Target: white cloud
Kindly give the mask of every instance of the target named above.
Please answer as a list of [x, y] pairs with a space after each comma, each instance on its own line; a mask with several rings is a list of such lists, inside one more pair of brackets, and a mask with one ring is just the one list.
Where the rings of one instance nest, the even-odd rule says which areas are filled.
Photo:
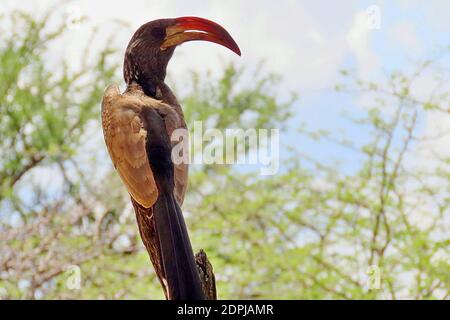
[[[127, 5], [120, 1], [99, 2], [82, 0], [69, 2], [67, 6], [79, 6], [81, 13], [89, 17], [89, 22], [78, 29], [71, 31], [61, 44], [54, 50], [52, 57], [64, 56], [75, 62], [83, 58], [82, 45], [88, 37], [91, 26], [100, 26], [103, 38], [118, 27], [113, 21], [119, 19], [128, 23], [131, 27], [119, 29], [114, 38], [118, 46], [124, 48], [135, 29], [145, 22], [158, 18], [191, 15], [203, 16], [218, 22], [228, 29], [240, 46], [243, 54], [241, 58], [216, 45], [191, 43], [182, 46], [177, 50], [169, 68], [169, 72], [175, 80], [184, 77], [188, 70], [204, 71], [210, 69], [215, 73], [223, 69], [223, 61], [233, 61], [251, 68], [264, 59], [268, 69], [283, 76], [287, 89], [298, 91], [323, 88], [332, 83], [336, 76], [336, 71], [346, 51], [344, 33], [332, 37], [322, 32], [321, 27], [324, 22], [320, 21], [304, 9], [301, 3], [294, 1], [273, 2], [265, 1], [216, 1], [207, 3], [193, 0], [188, 3], [181, 1], [133, 1], [133, 5]], [[32, 6], [37, 12], [46, 10], [55, 0], [39, 1], [40, 9], [36, 9], [38, 1], [34, 1]], [[8, 8], [17, 8], [16, 2], [8, 1], [2, 5]], [[91, 44], [98, 49], [105, 44], [101, 40]]]
[[363, 11], [355, 14], [353, 18], [353, 23], [347, 35], [347, 42], [351, 52], [353, 53], [357, 61], [359, 75], [366, 78], [372, 75], [379, 67], [379, 60], [372, 51], [369, 40], [371, 32], [377, 32], [376, 28], [371, 30], [368, 26], [368, 17], [367, 12]]
[[394, 41], [402, 45], [406, 50], [410, 50], [417, 51], [421, 49], [420, 43], [418, 38], [414, 24], [410, 22], [403, 21], [393, 26], [392, 36]]
[[[418, 143], [416, 147], [418, 154], [422, 161], [419, 160], [417, 164], [431, 167], [434, 163], [433, 159], [445, 157], [450, 157], [450, 117], [446, 114], [440, 111], [431, 110], [426, 113], [424, 121], [424, 126], [420, 136], [425, 138], [422, 142]], [[450, 87], [448, 82], [437, 76], [437, 71], [441, 69], [437, 65], [426, 72], [417, 78], [416, 78], [411, 87], [411, 96], [419, 101], [437, 103], [443, 104], [444, 101], [440, 101], [432, 98], [450, 91]], [[445, 85], [442, 85], [442, 81], [444, 81]], [[427, 158], [427, 162], [422, 160]], [[441, 106], [446, 107], [445, 104]]]

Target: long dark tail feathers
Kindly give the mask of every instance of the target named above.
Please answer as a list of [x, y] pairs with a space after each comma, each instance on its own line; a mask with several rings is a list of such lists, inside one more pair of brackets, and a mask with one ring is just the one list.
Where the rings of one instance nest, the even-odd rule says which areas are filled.
[[162, 259], [166, 277], [169, 299], [174, 300], [201, 300], [205, 299], [194, 258], [193, 252], [187, 230], [181, 210], [175, 199], [173, 193], [169, 193], [161, 192], [154, 206], [153, 212], [157, 231], [161, 249]]
[[174, 166], [171, 157], [171, 143], [166, 128], [164, 120], [153, 108], [143, 108], [141, 114], [145, 128], [147, 132], [146, 149], [149, 162], [158, 190], [158, 198], [153, 207], [153, 213], [157, 236], [159, 240], [162, 261], [168, 289], [168, 298], [172, 300], [196, 300], [205, 299], [195, 261], [187, 230], [181, 210], [175, 199], [174, 192]]

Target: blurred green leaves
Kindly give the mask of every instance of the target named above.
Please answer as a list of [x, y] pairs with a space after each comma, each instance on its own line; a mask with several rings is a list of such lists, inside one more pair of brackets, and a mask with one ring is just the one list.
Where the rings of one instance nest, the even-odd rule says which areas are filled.
[[48, 23], [50, 15], [37, 20], [23, 12], [14, 12], [8, 17], [3, 17], [2, 24], [10, 23], [12, 28], [10, 37], [3, 37], [0, 41], [0, 119], [0, 179], [1, 183], [0, 198], [10, 195], [9, 189], [21, 178], [24, 173], [41, 162], [52, 158], [65, 159], [74, 155], [74, 151], [80, 144], [80, 139], [83, 135], [89, 121], [98, 118], [99, 114], [98, 104], [101, 98], [105, 86], [113, 80], [118, 65], [110, 65], [105, 61], [115, 52], [110, 48], [106, 48], [88, 63], [83, 63], [81, 69], [74, 71], [70, 70], [64, 58], [60, 56], [61, 61], [49, 60], [48, 49], [52, 42], [63, 35], [67, 27], [63, 24], [51, 27]]

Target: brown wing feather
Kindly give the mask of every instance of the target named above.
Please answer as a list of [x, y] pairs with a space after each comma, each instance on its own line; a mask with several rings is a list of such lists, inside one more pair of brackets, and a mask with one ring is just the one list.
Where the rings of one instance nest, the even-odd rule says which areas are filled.
[[102, 123], [105, 140], [109, 153], [114, 165], [127, 189], [130, 194], [138, 203], [147, 208], [152, 206], [156, 201], [158, 193], [154, 179], [147, 158], [145, 146], [146, 132], [142, 128], [141, 122], [138, 113], [142, 105], [139, 100], [132, 97], [125, 97], [121, 95], [117, 86], [109, 86], [105, 92], [102, 103]]
[[[102, 103], [102, 123], [105, 140], [110, 156], [122, 180], [133, 199], [145, 208], [149, 208], [155, 203], [158, 196], [158, 192], [148, 160], [145, 147], [147, 133], [143, 126], [139, 115], [142, 108], [155, 108], [165, 116], [166, 127], [169, 137], [175, 128], [186, 127], [182, 118], [171, 106], [146, 96], [139, 90], [129, 90], [121, 95], [118, 86], [112, 84], [105, 91]], [[183, 201], [187, 183], [187, 164], [175, 165], [175, 194], [180, 206]]]

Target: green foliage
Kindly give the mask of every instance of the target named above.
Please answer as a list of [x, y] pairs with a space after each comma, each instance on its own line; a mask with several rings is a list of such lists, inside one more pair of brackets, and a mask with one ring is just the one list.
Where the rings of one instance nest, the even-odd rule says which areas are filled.
[[208, 123], [209, 127], [220, 129], [235, 127], [246, 129], [247, 128], [269, 128], [278, 127], [283, 124], [291, 114], [290, 107], [294, 101], [295, 97], [286, 102], [281, 103], [277, 98], [276, 89], [279, 83], [279, 78], [272, 74], [260, 76], [259, 71], [252, 76], [253, 81], [248, 85], [242, 88], [243, 69], [238, 69], [232, 65], [228, 65], [225, 69], [223, 75], [218, 79], [211, 79], [211, 77], [200, 78], [198, 74], [193, 74], [191, 83], [190, 94], [183, 99], [184, 110], [187, 123], [191, 123], [194, 121], [203, 121]]
[[107, 65], [106, 58], [114, 53], [110, 48], [106, 48], [89, 64], [84, 63], [80, 70], [70, 71], [66, 61], [62, 60], [58, 69], [50, 66], [58, 62], [45, 59], [49, 45], [67, 30], [64, 24], [48, 31], [49, 16], [36, 20], [24, 13], [16, 12], [9, 17], [14, 28], [9, 38], [1, 38], [0, 43], [0, 114], [0, 179], [1, 183], [0, 199], [13, 195], [10, 190], [26, 171], [44, 161], [55, 161], [48, 158], [66, 159], [73, 156], [76, 148], [80, 146], [80, 139], [85, 132], [89, 121], [99, 118], [98, 102], [102, 96], [104, 88], [113, 78], [117, 65]]

